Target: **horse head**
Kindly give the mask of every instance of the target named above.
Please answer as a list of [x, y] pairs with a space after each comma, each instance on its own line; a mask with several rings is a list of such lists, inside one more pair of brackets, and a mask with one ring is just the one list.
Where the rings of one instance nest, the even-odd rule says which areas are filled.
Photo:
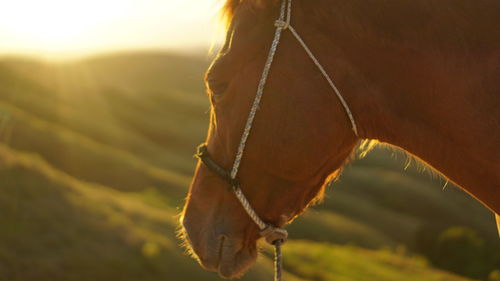
[[[259, 106], [240, 166], [238, 176], [242, 191], [259, 217], [266, 223], [276, 226], [282, 226], [290, 222], [311, 204], [319, 199], [326, 184], [340, 173], [341, 168], [351, 154], [359, 139], [352, 130], [350, 120], [331, 87], [318, 70], [304, 50], [291, 34], [283, 32], [280, 44], [269, 73], [262, 100]], [[275, 21], [281, 9], [271, 1], [266, 6], [257, 1], [228, 1], [233, 4], [226, 7], [231, 15], [225, 44], [205, 75], [212, 110], [206, 147], [213, 161], [226, 170], [231, 169], [250, 110], [255, 96], [275, 30]], [[204, 268], [218, 272], [222, 277], [232, 278], [241, 275], [255, 262], [257, 255], [257, 241], [260, 237], [259, 229], [246, 212], [231, 190], [230, 185], [203, 165], [198, 165], [189, 192], [181, 220], [184, 235], [193, 254]], [[317, 52], [326, 51], [320, 40], [314, 40], [318, 43], [309, 46]], [[300, 21], [293, 24], [301, 25]]]

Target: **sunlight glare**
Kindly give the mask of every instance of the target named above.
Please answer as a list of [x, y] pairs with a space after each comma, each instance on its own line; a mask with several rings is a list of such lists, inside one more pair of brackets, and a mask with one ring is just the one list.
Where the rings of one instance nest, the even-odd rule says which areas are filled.
[[0, 53], [8, 49], [19, 50], [35, 50], [45, 52], [60, 52], [93, 49], [107, 49], [129, 47], [148, 47], [169, 46], [194, 43], [198, 44], [210, 40], [210, 22], [214, 15], [218, 1], [212, 0], [188, 0], [184, 1], [166, 0], [108, 0], [104, 1], [94, 0], [77, 1], [67, 0], [15, 0], [17, 1], [3, 1], [0, 10]]
[[110, 0], [104, 1], [91, 0], [85, 1], [73, 1], [55, 0], [35, 1], [20, 0], [16, 1], [12, 1], [2, 4], [2, 22], [8, 22], [9, 24], [7, 31], [14, 34], [21, 41], [42, 45], [46, 49], [62, 49], [72, 45], [78, 44], [84, 33], [89, 32], [94, 28], [105, 23], [110, 20], [116, 20], [120, 14], [126, 14], [127, 10], [127, 1]]

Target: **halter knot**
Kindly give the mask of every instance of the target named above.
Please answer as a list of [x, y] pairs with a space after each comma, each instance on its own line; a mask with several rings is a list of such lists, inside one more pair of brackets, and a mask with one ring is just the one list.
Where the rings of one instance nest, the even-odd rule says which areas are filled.
[[279, 241], [282, 245], [282, 243], [287, 242], [286, 241], [288, 237], [288, 233], [285, 229], [277, 227], [271, 226], [273, 225], [268, 225], [266, 228], [260, 231], [261, 236], [265, 238], [266, 242], [270, 244], [270, 245], [274, 245]]
[[280, 20], [276, 20], [274, 25], [276, 26], [274, 27], [280, 28], [284, 30], [288, 28], [289, 27], [289, 23], [288, 21]]

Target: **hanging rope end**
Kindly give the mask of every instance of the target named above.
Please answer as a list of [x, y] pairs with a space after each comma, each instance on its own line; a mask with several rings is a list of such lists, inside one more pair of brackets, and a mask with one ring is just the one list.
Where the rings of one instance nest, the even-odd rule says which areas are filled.
[[275, 256], [274, 261], [275, 273], [274, 280], [277, 281], [281, 281], [282, 279], [282, 263], [283, 263], [282, 259], [281, 246], [283, 242], [284, 241], [280, 239], [273, 241], [273, 244], [275, 248]]

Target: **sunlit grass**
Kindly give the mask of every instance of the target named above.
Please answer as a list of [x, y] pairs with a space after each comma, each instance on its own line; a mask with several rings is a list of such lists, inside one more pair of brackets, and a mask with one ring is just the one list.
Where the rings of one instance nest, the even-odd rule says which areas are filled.
[[431, 270], [423, 258], [406, 256], [384, 250], [372, 251], [349, 246], [339, 246], [323, 243], [317, 243], [302, 241], [292, 241], [284, 248], [285, 264], [285, 268], [296, 274], [306, 277], [310, 280], [325, 281], [329, 280], [344, 281], [370, 280], [375, 281], [398, 281], [402, 280], [415, 281], [464, 281], [468, 279], [458, 277], [442, 271]]
[[328, 242], [340, 244], [351, 244], [369, 248], [377, 248], [397, 245], [396, 242], [378, 230], [368, 225], [364, 222], [358, 221], [351, 217], [344, 216], [337, 213], [326, 210], [310, 210], [300, 217], [292, 224], [287, 227], [292, 238], [297, 239], [305, 239], [324, 242]]
[[[86, 274], [77, 275], [79, 268], [90, 271], [96, 280], [108, 276], [122, 276], [121, 280], [136, 280], [133, 276], [141, 276], [141, 280], [154, 280], [165, 274], [176, 276], [174, 280], [190, 280], [195, 277], [199, 280], [219, 280], [217, 276], [201, 270], [195, 263], [188, 261], [179, 248], [173, 230], [176, 226], [175, 210], [166, 206], [154, 207], [140, 200], [133, 194], [123, 193], [95, 183], [83, 182], [56, 169], [36, 155], [13, 150], [4, 145], [0, 145], [0, 167], [4, 181], [15, 182], [17, 186], [9, 185], [2, 187], [3, 199], [10, 198], [10, 202], [0, 199], [2, 212], [0, 219], [4, 228], [0, 238], [11, 241], [9, 248], [22, 249], [28, 255], [32, 270], [24, 272], [9, 280], [18, 280], [42, 273], [45, 277], [60, 280], [72, 275], [74, 280], [85, 280]], [[284, 248], [286, 280], [296, 281], [305, 280], [333, 280], [348, 281], [361, 280], [368, 276], [370, 280], [451, 281], [469, 280], [429, 268], [426, 262], [420, 258], [408, 257], [385, 250], [371, 251], [349, 246], [336, 246], [311, 242], [289, 241]], [[260, 257], [258, 265], [242, 280], [260, 280], [272, 275], [272, 263], [268, 258]], [[52, 270], [62, 262], [56, 258], [48, 262], [43, 260], [45, 247], [50, 247], [51, 253], [66, 252], [64, 259], [65, 269]], [[0, 259], [16, 260], [18, 251], [0, 252]], [[22, 213], [34, 219], [28, 226], [24, 221], [11, 220]], [[29, 206], [22, 207], [21, 200], [33, 197]], [[31, 240], [26, 236], [37, 232], [37, 240]], [[11, 270], [25, 264], [17, 262], [12, 264]], [[146, 266], [149, 270], [141, 273], [141, 266]], [[120, 274], [126, 268], [127, 275]], [[59, 237], [55, 243], [52, 237]], [[46, 211], [38, 213], [39, 208]], [[19, 236], [15, 240], [13, 234]], [[95, 255], [92, 259], [88, 254]]]
[[[122, 53], [75, 62], [54, 64], [20, 59], [0, 60], [0, 125], [3, 130], [0, 136], [0, 240], [9, 242], [0, 244], [0, 280], [167, 280], [220, 280], [216, 274], [206, 272], [184, 254], [175, 235], [178, 214], [194, 168], [193, 149], [205, 136], [208, 116], [208, 105], [201, 78], [208, 62], [197, 57], [175, 56], [159, 53]], [[328, 193], [325, 202], [290, 226], [291, 238], [308, 239], [310, 244], [293, 243], [286, 244], [285, 264], [288, 270], [285, 280], [338, 280], [340, 268], [327, 269], [320, 259], [329, 261], [346, 260], [341, 266], [349, 267], [347, 261], [363, 261], [366, 266], [355, 265], [346, 274], [359, 280], [370, 280], [373, 273], [395, 277], [420, 269], [418, 276], [439, 274], [419, 258], [400, 256], [403, 251], [362, 251], [358, 247], [377, 249], [402, 243], [410, 245], [419, 229], [427, 223], [446, 225], [450, 223], [473, 227], [486, 236], [490, 225], [487, 216], [464, 196], [449, 189], [443, 190], [411, 167], [403, 172], [403, 163], [391, 160], [384, 151], [376, 149], [364, 158], [352, 164]], [[269, 256], [261, 256], [258, 263], [243, 280], [264, 280], [272, 277], [272, 263]], [[329, 243], [351, 244], [347, 247], [333, 246]], [[316, 245], [312, 240], [330, 242]]]
[[[65, 280], [71, 277], [72, 280], [105, 280], [118, 278], [122, 280], [155, 280], [169, 278], [176, 281], [189, 280], [220, 280], [217, 275], [203, 270], [183, 253], [175, 236], [176, 220], [176, 209], [167, 206], [153, 207], [134, 194], [120, 192], [99, 184], [81, 181], [54, 168], [37, 155], [13, 150], [4, 145], [0, 145], [0, 173], [3, 183], [0, 187], [3, 196], [0, 199], [0, 221], [3, 230], [0, 234], [0, 240], [10, 242], [0, 248], [0, 277], [10, 280], [28, 280], [35, 276], [39, 276], [38, 280]], [[272, 263], [266, 257], [261, 257], [258, 264], [243, 280], [259, 280], [272, 275]], [[295, 281], [304, 280], [285, 273], [288, 280]], [[30, 205], [24, 205], [22, 200], [30, 200]], [[19, 216], [28, 216], [29, 220], [19, 219]], [[45, 254], [50, 253], [53, 258], [47, 259]], [[2, 266], [9, 266], [9, 271], [3, 270]], [[20, 270], [29, 265], [30, 270]]]

